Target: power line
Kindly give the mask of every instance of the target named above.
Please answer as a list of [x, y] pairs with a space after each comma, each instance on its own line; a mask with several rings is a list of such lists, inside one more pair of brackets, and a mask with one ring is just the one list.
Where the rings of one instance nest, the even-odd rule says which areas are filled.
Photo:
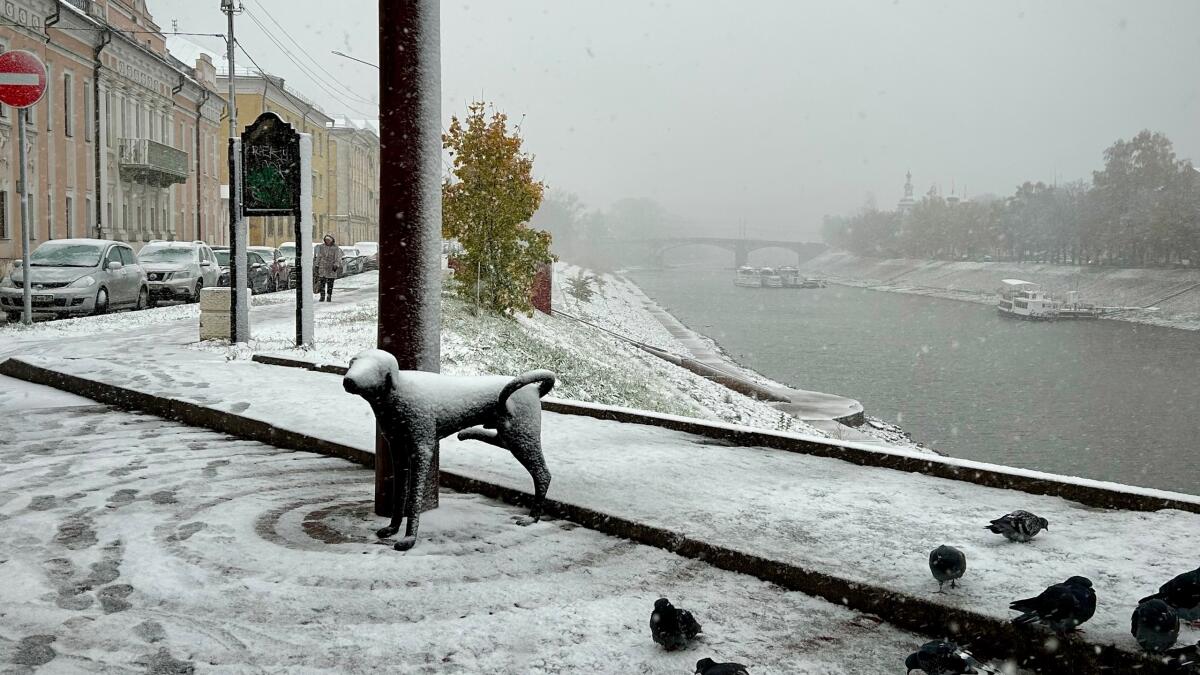
[[[356, 94], [340, 83], [338, 76], [331, 73], [322, 66], [312, 55], [309, 50], [307, 50], [301, 45], [297, 41], [273, 16], [265, 6], [259, 5], [260, 8], [269, 20], [277, 26], [287, 38], [304, 56], [322, 72], [332, 80], [325, 83], [341, 88], [347, 95], [362, 103], [375, 105], [376, 102], [361, 98]], [[247, 9], [247, 15], [252, 15], [255, 13]]]
[[[314, 84], [336, 100], [346, 98], [347, 95], [333, 91], [319, 76], [314, 75], [308, 67], [298, 61], [285, 46], [281, 44], [263, 24], [251, 13], [247, 11], [247, 16], [261, 29], [266, 36], [282, 53], [289, 60], [303, 73], [307, 75]], [[346, 107], [355, 112], [366, 117], [371, 117], [370, 113], [364, 112], [347, 104], [343, 103]], [[370, 105], [378, 105], [355, 96], [350, 96], [356, 100], [363, 101]]]
[[[235, 43], [238, 48], [252, 63], [262, 76], [265, 81], [272, 82], [266, 71], [260, 66], [244, 47], [239, 40], [235, 40]], [[314, 104], [299, 100], [299, 99], [284, 87], [276, 85], [276, 87], [283, 95], [287, 97], [296, 105], [301, 108], [312, 107]], [[367, 114], [352, 108], [350, 109], [361, 114], [365, 115]]]

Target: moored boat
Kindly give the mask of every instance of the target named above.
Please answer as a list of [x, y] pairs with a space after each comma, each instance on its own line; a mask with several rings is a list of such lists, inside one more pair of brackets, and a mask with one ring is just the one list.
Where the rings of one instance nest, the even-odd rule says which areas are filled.
[[1000, 315], [1005, 317], [1030, 320], [1091, 319], [1098, 318], [1102, 313], [1101, 309], [1089, 304], [1075, 302], [1073, 292], [1071, 302], [1063, 303], [1042, 290], [1038, 284], [1017, 279], [1002, 279], [1004, 286], [1000, 288], [997, 308]]
[[762, 287], [762, 278], [758, 269], [753, 267], [743, 266], [737, 269], [734, 283], [738, 286], [751, 287]]
[[780, 288], [784, 287], [783, 279], [773, 268], [765, 267], [760, 269], [760, 274], [762, 281], [762, 286], [772, 288]]

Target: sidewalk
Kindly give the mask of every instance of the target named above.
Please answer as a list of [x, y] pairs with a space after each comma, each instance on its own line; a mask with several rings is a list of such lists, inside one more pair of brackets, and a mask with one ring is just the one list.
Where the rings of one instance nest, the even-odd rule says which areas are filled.
[[[371, 515], [372, 473], [347, 462], [240, 440], [144, 415], [116, 411], [69, 394], [0, 376], [0, 406], [10, 413], [0, 421], [0, 568], [0, 661], [18, 672], [127, 672], [201, 672], [600, 673], [685, 673], [704, 656], [747, 663], [755, 674], [846, 674], [899, 672], [904, 656], [925, 640], [867, 615], [651, 548], [555, 520], [521, 528], [512, 522], [524, 512], [480, 496], [443, 491], [440, 508], [424, 517], [420, 546], [404, 555], [376, 543], [372, 531], [384, 521]], [[664, 653], [649, 638], [648, 620], [653, 601], [662, 594], [695, 611], [706, 630], [698, 643], [683, 652]]]
[[[1178, 511], [1136, 512], [1097, 509], [1060, 499], [762, 448], [727, 447], [683, 432], [547, 413], [543, 441], [553, 477], [550, 498], [840, 578], [887, 588], [918, 598], [1004, 620], [1012, 617], [1006, 605], [1076, 573], [1094, 580], [1100, 600], [1096, 615], [1085, 627], [1088, 642], [1135, 650], [1127, 623], [1136, 601], [1176, 574], [1196, 567], [1195, 543], [1200, 537], [1200, 515]], [[234, 413], [371, 452], [375, 421], [363, 400], [343, 393], [339, 376], [223, 358], [212, 353], [178, 347], [168, 341], [161, 347], [130, 340], [76, 347], [73, 353], [55, 357], [49, 350], [24, 360], [63, 372]], [[506, 454], [482, 443], [447, 440], [442, 443], [442, 468], [464, 476], [529, 492], [528, 475]], [[982, 529], [989, 520], [1019, 507], [1049, 518], [1051, 529], [1027, 545], [1012, 544]], [[944, 542], [960, 547], [968, 556], [968, 573], [959, 589], [939, 595], [927, 568], [927, 552]], [[1200, 631], [1185, 627], [1179, 643], [1196, 642]], [[422, 529], [427, 536], [437, 536], [437, 520], [429, 520]], [[186, 339], [174, 329], [162, 329], [165, 337]], [[1198, 498], [1174, 495], [1188, 502]]]

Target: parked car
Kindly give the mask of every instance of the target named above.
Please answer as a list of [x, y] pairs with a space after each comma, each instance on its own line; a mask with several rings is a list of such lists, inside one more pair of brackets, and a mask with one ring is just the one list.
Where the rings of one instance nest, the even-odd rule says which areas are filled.
[[[248, 278], [246, 283], [252, 294], [265, 293], [271, 291], [272, 281], [272, 271], [259, 252], [249, 250], [246, 253]], [[231, 249], [227, 247], [213, 247], [213, 252], [221, 269], [217, 285], [223, 287], [228, 287], [230, 283], [230, 255]]]
[[364, 269], [364, 260], [357, 248], [350, 246], [340, 246], [342, 254], [342, 265], [340, 277], [363, 273]]
[[364, 260], [363, 271], [379, 270], [379, 243], [371, 241], [355, 242], [354, 247], [357, 248]]
[[220, 270], [212, 249], [202, 241], [182, 242], [152, 241], [144, 246], [138, 254], [138, 259], [147, 274], [150, 290], [150, 303], [154, 304], [161, 299], [175, 300], [198, 301], [201, 289], [206, 286], [217, 286]]
[[286, 260], [278, 249], [268, 246], [249, 246], [248, 250], [259, 254], [271, 269], [271, 285], [270, 292], [289, 288], [289, 274]]
[[[119, 241], [91, 239], [62, 239], [43, 242], [30, 254], [30, 271], [33, 314], [50, 314], [62, 317], [75, 315], [102, 314], [111, 309], [125, 307], [139, 310], [149, 304], [149, 287], [146, 274], [129, 245]], [[20, 320], [23, 309], [23, 287], [25, 271], [19, 261], [5, 280], [0, 280], [0, 306], [10, 322]]]

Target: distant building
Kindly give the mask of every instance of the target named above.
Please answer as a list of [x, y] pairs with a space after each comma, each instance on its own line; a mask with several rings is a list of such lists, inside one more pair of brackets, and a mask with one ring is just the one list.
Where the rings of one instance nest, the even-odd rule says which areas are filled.
[[338, 242], [379, 241], [379, 189], [380, 143], [377, 120], [354, 120], [344, 117], [337, 120], [329, 130], [336, 150], [336, 167], [334, 171], [336, 189], [330, 216], [331, 225]]
[[[213, 62], [180, 59], [167, 52], [165, 39], [142, 0], [6, 0], [0, 8], [5, 25], [0, 32], [0, 50], [23, 49], [37, 54], [47, 66], [48, 86], [44, 99], [26, 111], [31, 243], [66, 237], [103, 237], [127, 241], [136, 248], [149, 239], [168, 239], [221, 241], [216, 170], [218, 160], [216, 136], [225, 100], [214, 90]], [[21, 246], [16, 111], [0, 105], [0, 267], [20, 256]]]
[[906, 182], [904, 185], [904, 196], [899, 201], [897, 207], [897, 212], [901, 214], [909, 213], [915, 204], [913, 196], [913, 187], [911, 179], [911, 171], [906, 172]]

